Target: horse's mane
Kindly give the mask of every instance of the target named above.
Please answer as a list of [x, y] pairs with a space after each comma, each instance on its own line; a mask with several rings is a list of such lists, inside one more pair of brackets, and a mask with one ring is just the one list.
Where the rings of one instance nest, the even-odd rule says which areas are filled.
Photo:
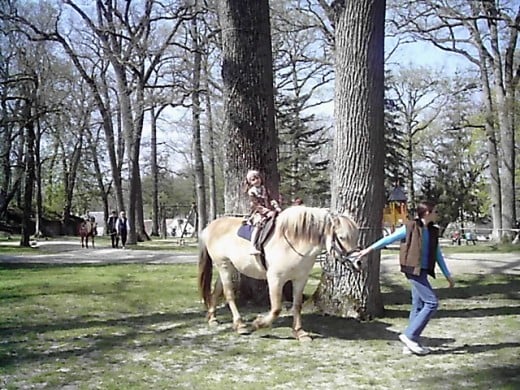
[[284, 236], [292, 240], [301, 240], [308, 241], [315, 244], [319, 244], [331, 227], [331, 220], [329, 217], [330, 213], [327, 209], [301, 206], [292, 206], [280, 213], [277, 219], [277, 229], [280, 235]]

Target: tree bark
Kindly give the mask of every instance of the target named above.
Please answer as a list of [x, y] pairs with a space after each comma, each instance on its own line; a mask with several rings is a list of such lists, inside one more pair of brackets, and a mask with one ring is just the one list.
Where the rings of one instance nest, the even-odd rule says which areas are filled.
[[[151, 236], [159, 236], [159, 189], [158, 176], [157, 153], [157, 118], [154, 104], [153, 103], [150, 109], [151, 129], [151, 162], [152, 190], [152, 229]], [[162, 231], [161, 227], [161, 231], [163, 238], [167, 238], [167, 232]]]
[[207, 55], [203, 55], [203, 71], [205, 88], [204, 105], [205, 103], [207, 126], [207, 151], [206, 153], [208, 161], [208, 187], [209, 197], [208, 195], [209, 205], [208, 222], [209, 222], [217, 218], [218, 212], [217, 198], [216, 181], [215, 158], [215, 141], [214, 143], [215, 133], [213, 123], [213, 117], [211, 103], [210, 85], [209, 78], [210, 78], [209, 71], [208, 59]]
[[248, 209], [247, 200], [243, 190], [244, 179], [248, 169], [258, 169], [265, 177], [266, 185], [273, 196], [278, 197], [279, 176], [277, 168], [277, 137], [274, 121], [273, 79], [269, 13], [269, 5], [267, 0], [224, 0], [219, 2], [219, 13], [222, 30], [222, 49], [223, 53], [222, 74], [224, 89], [224, 128], [226, 133], [227, 145], [225, 163], [225, 212], [233, 214], [245, 214]]
[[[224, 130], [228, 141], [225, 158], [225, 213], [230, 214], [246, 214], [248, 210], [248, 200], [243, 191], [245, 177], [248, 169], [257, 169], [263, 174], [266, 186], [273, 197], [278, 197], [279, 177], [277, 166], [277, 135], [275, 130], [272, 58], [268, 0], [220, 0], [219, 5], [219, 14], [222, 31], [222, 69], [224, 104]], [[265, 303], [267, 299], [266, 282], [247, 279], [246, 286], [240, 285], [240, 299], [252, 299], [258, 303]]]
[[[335, 45], [336, 61], [335, 107], [336, 135], [334, 140], [331, 209], [351, 214], [361, 227], [360, 244], [365, 246], [380, 237], [384, 202], [384, 27], [385, 1], [375, 0], [334, 2]], [[326, 264], [333, 272], [324, 272], [314, 297], [315, 303], [325, 313], [364, 319], [381, 315], [383, 311], [379, 280], [380, 257], [378, 252], [369, 256], [367, 272], [357, 273], [336, 264]]]
[[[485, 121], [485, 125], [486, 145], [488, 153], [489, 167], [489, 178], [491, 206], [491, 214], [493, 229], [491, 235], [494, 241], [500, 240], [502, 229], [502, 210], [501, 187], [500, 172], [498, 154], [498, 144], [496, 136], [495, 126], [494, 111], [486, 62], [485, 60], [480, 63], [480, 78], [484, 93]], [[485, 58], [481, 52], [481, 58]]]
[[30, 247], [30, 236], [33, 232], [33, 228], [31, 221], [33, 210], [32, 202], [35, 179], [35, 142], [36, 138], [35, 129], [33, 106], [36, 100], [37, 81], [35, 77], [34, 83], [31, 87], [25, 88], [27, 94], [24, 104], [23, 114], [24, 126], [23, 124], [25, 145], [24, 156], [24, 162], [23, 207], [22, 224], [20, 246], [25, 247]]
[[517, 72], [513, 67], [513, 54], [517, 46], [518, 29], [520, 25], [520, 5], [518, 9], [516, 26], [511, 26], [509, 42], [503, 42], [506, 46], [505, 55], [501, 53], [498, 27], [496, 18], [499, 14], [495, 5], [488, 1], [481, 1], [482, 8], [487, 16], [487, 21], [490, 33], [490, 46], [493, 59], [492, 64], [493, 76], [498, 113], [498, 119], [502, 149], [500, 154], [501, 194], [501, 214], [503, 234], [502, 239], [510, 241], [516, 236], [511, 230], [515, 225], [516, 220], [515, 189], [515, 157], [514, 116], [515, 76]]
[[202, 153], [201, 138], [201, 123], [200, 118], [201, 114], [200, 91], [201, 84], [202, 60], [201, 48], [199, 44], [198, 29], [198, 17], [194, 16], [191, 22], [192, 35], [193, 63], [192, 98], [192, 158], [194, 162], [195, 179], [195, 183], [197, 202], [198, 216], [197, 214], [198, 221], [197, 225], [199, 230], [203, 229], [207, 224], [206, 198], [204, 165]]

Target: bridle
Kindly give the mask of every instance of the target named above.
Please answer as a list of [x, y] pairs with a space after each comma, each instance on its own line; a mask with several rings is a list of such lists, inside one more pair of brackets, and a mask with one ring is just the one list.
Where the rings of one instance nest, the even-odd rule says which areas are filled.
[[339, 239], [337, 234], [334, 230], [332, 234], [332, 239], [331, 252], [334, 251], [341, 257], [349, 257], [353, 254], [360, 251], [362, 249], [359, 247], [357, 247], [349, 251], [347, 251]]
[[352, 271], [359, 271], [360, 267], [360, 261], [357, 257], [353, 255], [361, 250], [359, 246], [347, 251], [344, 246], [341, 242], [335, 230], [334, 230], [332, 234], [331, 247], [329, 251], [327, 251], [326, 260], [329, 261], [330, 256], [336, 261], [343, 265], [348, 267]]

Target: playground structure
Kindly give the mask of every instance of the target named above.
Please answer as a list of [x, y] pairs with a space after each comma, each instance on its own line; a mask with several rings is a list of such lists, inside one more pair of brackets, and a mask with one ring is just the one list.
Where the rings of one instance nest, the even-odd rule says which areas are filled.
[[392, 232], [398, 227], [404, 224], [408, 220], [408, 216], [407, 197], [404, 190], [401, 186], [395, 186], [393, 190], [391, 191], [384, 209], [383, 218], [383, 228], [388, 229]]
[[196, 203], [192, 202], [188, 212], [184, 218], [181, 215], [182, 210], [188, 208], [184, 205], [174, 205], [176, 206], [161, 205], [160, 213], [161, 217], [160, 229], [162, 238], [167, 238], [168, 236], [180, 238], [181, 240], [188, 237], [193, 237], [197, 235], [198, 227], [198, 213]]

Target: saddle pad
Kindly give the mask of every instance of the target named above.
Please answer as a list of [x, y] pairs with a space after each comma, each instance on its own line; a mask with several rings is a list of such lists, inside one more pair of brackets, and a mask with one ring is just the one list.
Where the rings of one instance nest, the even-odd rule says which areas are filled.
[[239, 228], [237, 232], [237, 235], [240, 237], [250, 241], [253, 229], [253, 226], [249, 224], [242, 224]]

